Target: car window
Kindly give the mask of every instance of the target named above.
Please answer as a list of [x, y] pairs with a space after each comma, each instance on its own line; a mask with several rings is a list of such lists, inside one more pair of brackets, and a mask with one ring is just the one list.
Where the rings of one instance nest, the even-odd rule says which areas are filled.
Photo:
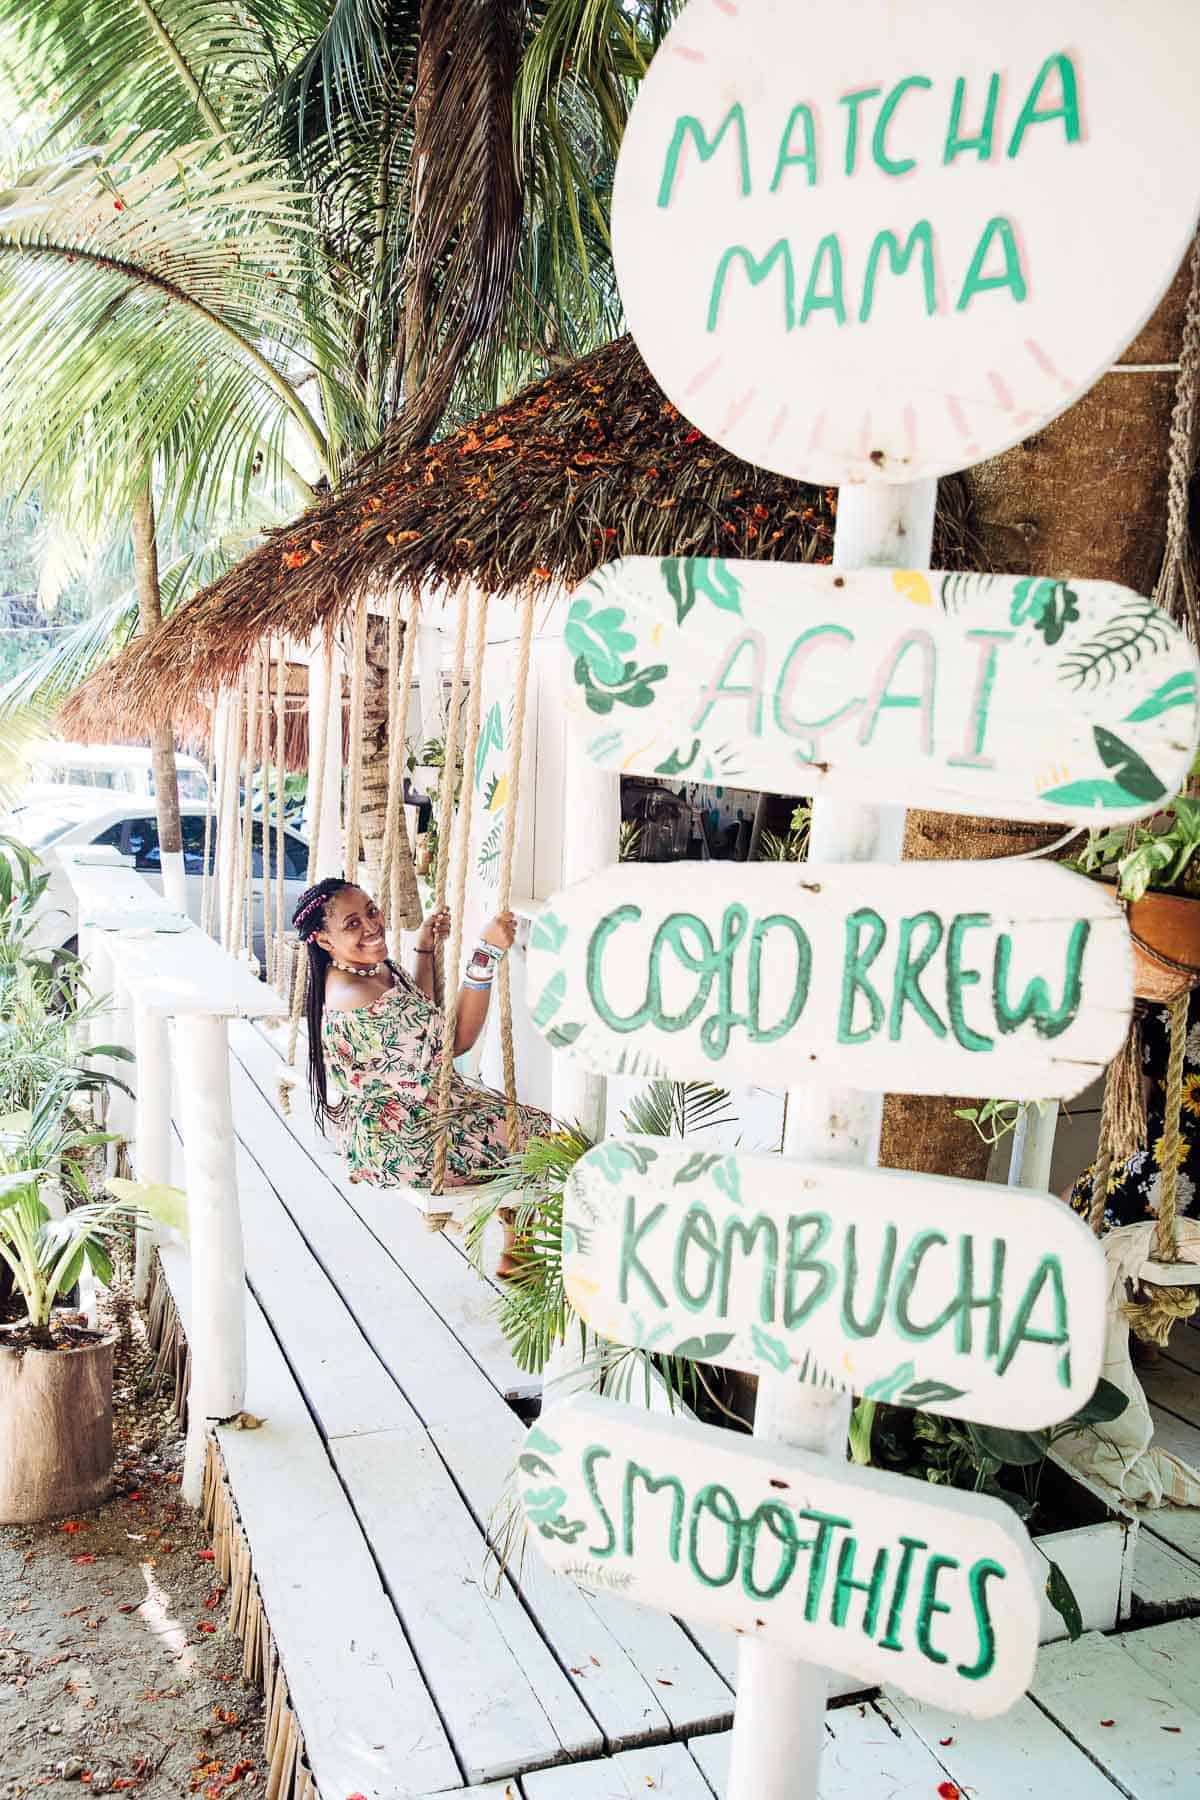
[[124, 853], [123, 835], [124, 831], [124, 821], [118, 821], [92, 840], [94, 845], [112, 847]]
[[[188, 874], [202, 874], [205, 869], [205, 850], [206, 822], [204, 816], [184, 815], [181, 820], [182, 846], [185, 870]], [[216, 820], [214, 816], [209, 829], [208, 869], [211, 874], [214, 865], [217, 836]]]
[[[308, 846], [292, 833], [284, 831], [284, 877], [286, 881], [304, 881], [307, 875], [308, 857]], [[254, 878], [262, 878], [262, 821], [254, 820], [252, 827], [252, 865]], [[277, 842], [276, 830], [272, 823], [269, 836], [269, 865], [272, 880], [276, 878], [277, 864], [276, 846]]]
[[178, 789], [181, 800], [187, 800], [204, 802], [207, 798], [208, 788], [207, 778], [204, 772], [184, 767], [178, 771]]
[[135, 868], [142, 872], [159, 873], [161, 864], [157, 823], [154, 818], [139, 818], [128, 821], [127, 832], [127, 852], [135, 857]]

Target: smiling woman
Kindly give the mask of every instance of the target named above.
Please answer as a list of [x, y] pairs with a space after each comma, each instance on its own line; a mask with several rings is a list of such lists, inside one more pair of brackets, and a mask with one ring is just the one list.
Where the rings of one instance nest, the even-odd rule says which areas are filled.
[[[411, 974], [389, 960], [382, 916], [374, 901], [361, 889], [336, 876], [311, 887], [298, 903], [293, 920], [309, 955], [308, 1026], [310, 1088], [316, 1117], [336, 1124], [353, 1179], [382, 1187], [431, 1186], [437, 1133], [447, 1132], [447, 1186], [466, 1186], [503, 1162], [509, 1151], [505, 1098], [452, 1075], [446, 1119], [438, 1118], [437, 1085], [444, 1052], [444, 1017], [434, 1001], [434, 946], [449, 935], [450, 915], [444, 908], [428, 915], [418, 932]], [[486, 926], [469, 960], [457, 1001], [452, 1057], [474, 1046], [486, 1023], [494, 974], [514, 940], [516, 917], [503, 911]], [[549, 1130], [549, 1119], [533, 1107], [518, 1108], [522, 1136]], [[330, 1079], [338, 1099], [330, 1103]]]

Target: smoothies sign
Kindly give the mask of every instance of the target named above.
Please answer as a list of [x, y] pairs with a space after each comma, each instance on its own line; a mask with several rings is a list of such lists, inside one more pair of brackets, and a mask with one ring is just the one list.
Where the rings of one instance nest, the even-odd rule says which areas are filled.
[[990, 1717], [1014, 1705], [1032, 1677], [1043, 1575], [1017, 1516], [1004, 1502], [863, 1469], [851, 1469], [777, 1445], [759, 1446], [735, 1435], [587, 1396], [550, 1407], [526, 1437], [518, 1465], [520, 1495], [534, 1538], [549, 1564], [593, 1589], [611, 1588], [634, 1602], [752, 1635], [790, 1656], [836, 1667], [869, 1683], [896, 1683], [912, 1696], [974, 1716]]
[[1186, 3], [1156, 7], [1154, 23], [1122, 0], [1016, 0], [990, 10], [952, 0], [847, 0], [829, 17], [794, 0], [691, 0], [653, 61], [626, 133], [614, 191], [613, 238], [622, 298], [637, 344], [667, 395], [707, 434], [750, 462], [815, 481], [913, 480], [966, 467], [1033, 433], [1090, 387], [1133, 337], [1178, 267], [1195, 227], [1194, 69], [1200, 64], [1200, 10]]

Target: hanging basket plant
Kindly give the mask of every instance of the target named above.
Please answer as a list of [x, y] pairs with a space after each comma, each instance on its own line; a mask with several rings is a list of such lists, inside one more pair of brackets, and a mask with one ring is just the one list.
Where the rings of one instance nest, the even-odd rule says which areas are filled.
[[1163, 1005], [1200, 980], [1200, 801], [1182, 794], [1145, 824], [1090, 834], [1085, 850], [1074, 860], [1074, 867], [1113, 887], [1126, 908], [1135, 957], [1135, 990], [1139, 998]]

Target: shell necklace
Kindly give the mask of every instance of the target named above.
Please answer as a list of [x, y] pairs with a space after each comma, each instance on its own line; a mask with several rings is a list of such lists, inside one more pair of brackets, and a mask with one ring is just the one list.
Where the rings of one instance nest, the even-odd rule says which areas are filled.
[[350, 975], [365, 979], [377, 976], [388, 970], [390, 966], [389, 961], [385, 960], [373, 965], [365, 966], [351, 965], [331, 956], [330, 960], [333, 967]]

